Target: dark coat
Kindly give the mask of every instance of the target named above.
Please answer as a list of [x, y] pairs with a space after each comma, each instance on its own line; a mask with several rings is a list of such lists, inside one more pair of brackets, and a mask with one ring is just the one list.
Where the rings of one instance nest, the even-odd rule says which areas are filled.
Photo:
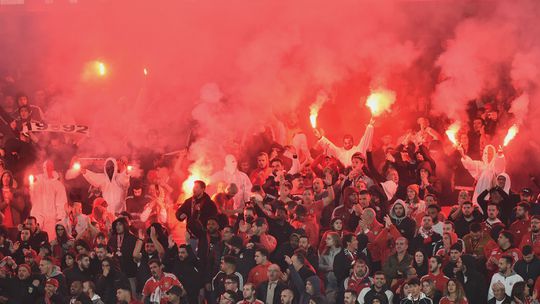
[[[280, 281], [279, 280], [274, 290], [273, 304], [279, 304], [281, 303], [280, 296], [282, 291], [289, 287], [284, 283]], [[261, 300], [261, 301], [265, 302], [267, 296], [268, 286], [268, 281], [265, 281], [258, 286], [256, 290], [257, 299]]]
[[[475, 303], [481, 304], [486, 303], [487, 299], [488, 287], [485, 277], [481, 273], [477, 271], [477, 262], [475, 258], [469, 255], [462, 255], [462, 261], [467, 270], [466, 270], [465, 274], [462, 271], [458, 272], [456, 276], [459, 282], [463, 285], [466, 297], [470, 303]], [[466, 274], [467, 278], [467, 282], [465, 282], [464, 277]]]
[[218, 212], [216, 204], [212, 201], [210, 197], [207, 193], [203, 193], [203, 194], [200, 198], [196, 198], [192, 197], [184, 201], [184, 202], [176, 212], [176, 217], [179, 221], [181, 215], [184, 214], [187, 216], [187, 228], [189, 232], [193, 235], [199, 235], [205, 230], [207, 222], [209, 218], [217, 216]]

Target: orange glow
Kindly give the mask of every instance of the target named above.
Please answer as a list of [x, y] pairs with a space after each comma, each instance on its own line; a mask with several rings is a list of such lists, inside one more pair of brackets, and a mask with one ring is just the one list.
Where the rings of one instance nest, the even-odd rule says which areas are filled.
[[322, 91], [320, 91], [317, 95], [316, 100], [310, 107], [310, 123], [313, 129], [317, 127], [317, 119], [319, 111], [329, 98], [326, 92]]
[[452, 143], [454, 146], [458, 146], [458, 143], [457, 134], [460, 128], [460, 123], [458, 122], [454, 122], [454, 123], [450, 125], [446, 132], [445, 132], [448, 138]]
[[35, 180], [34, 174], [33, 176], [32, 174], [28, 176], [29, 184], [32, 185], [34, 184]]
[[381, 116], [384, 112], [391, 112], [390, 108], [395, 101], [396, 97], [395, 92], [388, 90], [375, 90], [369, 95], [367, 99], [365, 104], [370, 110], [373, 117]]
[[146, 77], [148, 75], [148, 71], [147, 68], [145, 68], [144, 67], [143, 72]]
[[510, 127], [504, 139], [504, 144], [502, 145], [506, 146], [513, 140], [519, 131], [519, 129], [517, 125], [515, 123], [514, 125]]
[[77, 171], [81, 169], [81, 165], [80, 162], [75, 162], [72, 167], [72, 169], [77, 170]]
[[99, 61], [96, 61], [95, 64], [96, 71], [99, 76], [105, 76], [107, 74], [107, 70], [106, 66], [103, 62]]

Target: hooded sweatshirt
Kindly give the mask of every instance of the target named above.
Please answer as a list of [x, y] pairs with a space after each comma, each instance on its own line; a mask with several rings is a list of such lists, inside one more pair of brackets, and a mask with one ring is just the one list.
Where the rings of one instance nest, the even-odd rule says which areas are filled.
[[[414, 238], [416, 226], [416, 222], [408, 216], [408, 208], [406, 204], [403, 200], [398, 199], [394, 203], [391, 208], [389, 213], [392, 222], [396, 227], [401, 234], [410, 241]], [[395, 214], [394, 207], [399, 204], [404, 208], [404, 216], [399, 217]]]
[[87, 170], [83, 176], [91, 185], [100, 189], [104, 198], [108, 204], [108, 211], [114, 214], [119, 214], [126, 209], [125, 201], [127, 194], [127, 190], [129, 186], [129, 176], [126, 171], [118, 172], [117, 161], [113, 158], [109, 158], [105, 161], [103, 173], [97, 173]]
[[45, 218], [49, 219], [50, 224], [43, 228], [50, 235], [54, 235], [54, 224], [65, 217], [65, 205], [67, 201], [66, 189], [60, 180], [57, 172], [53, 170], [50, 178], [47, 172], [47, 161], [43, 163], [43, 173], [37, 176], [34, 183], [30, 184], [30, 196], [32, 204], [31, 214], [39, 219]]
[[[505, 171], [506, 161], [504, 155], [499, 156], [494, 146], [490, 145], [486, 145], [483, 152], [482, 161], [473, 160], [468, 156], [464, 156], [461, 160], [463, 165], [476, 180], [476, 184], [473, 196], [473, 203], [476, 203], [478, 196], [485, 190], [491, 189], [495, 183], [496, 176], [504, 172]], [[488, 156], [491, 152], [492, 157]]]

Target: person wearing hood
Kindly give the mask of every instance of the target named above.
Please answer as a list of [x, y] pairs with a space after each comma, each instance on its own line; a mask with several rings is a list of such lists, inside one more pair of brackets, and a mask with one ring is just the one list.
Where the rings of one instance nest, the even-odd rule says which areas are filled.
[[345, 290], [349, 289], [354, 290], [358, 295], [364, 288], [368, 288], [374, 281], [369, 276], [370, 271], [368, 266], [365, 261], [361, 259], [356, 259], [353, 263], [352, 271], [350, 276], [344, 280], [344, 288]]
[[125, 202], [129, 185], [129, 180], [130, 178], [127, 172], [127, 165], [123, 162], [113, 158], [109, 158], [105, 161], [104, 166], [103, 173], [97, 173], [82, 167], [80, 171], [89, 184], [101, 190], [103, 197], [108, 202], [108, 210], [116, 215], [126, 210], [126, 202]]
[[477, 270], [477, 266], [478, 262], [473, 256], [469, 255], [462, 255], [458, 260], [456, 264], [458, 270], [456, 274], [456, 277], [461, 284], [463, 285], [466, 297], [470, 303], [485, 303], [486, 301], [487, 287], [485, 277]]
[[332, 214], [332, 219], [341, 219], [345, 230], [350, 231], [354, 231], [358, 224], [358, 221], [361, 213], [361, 209], [359, 205], [359, 193], [357, 189], [353, 187], [346, 187], [343, 191], [342, 198], [344, 203], [335, 208]]
[[403, 200], [398, 199], [394, 203], [391, 208], [389, 214], [392, 223], [397, 229], [401, 234], [404, 237], [411, 242], [413, 240], [415, 233], [416, 226], [416, 222], [408, 216], [407, 205]]
[[128, 277], [133, 290], [135, 290], [135, 279], [137, 272], [137, 266], [134, 260], [133, 255], [136, 244], [137, 238], [136, 236], [129, 232], [129, 226], [126, 219], [123, 216], [114, 221], [112, 225], [113, 231], [107, 245], [109, 253], [110, 252], [119, 260], [121, 271]]
[[461, 147], [460, 152], [462, 156], [461, 161], [464, 167], [466, 168], [476, 181], [476, 183], [473, 195], [473, 202], [476, 202], [479, 195], [484, 191], [492, 188], [495, 184], [497, 176], [505, 171], [506, 164], [506, 160], [501, 148], [497, 151], [493, 145], [486, 145], [483, 151], [482, 159], [481, 161], [473, 160], [465, 154]]
[[522, 277], [513, 271], [513, 266], [512, 266], [514, 262], [511, 256], [504, 255], [499, 261], [498, 267], [499, 272], [495, 273], [492, 277], [488, 292], [488, 300], [493, 299], [494, 295], [492, 287], [499, 282], [503, 284], [505, 288], [506, 294], [512, 294], [512, 289], [515, 283], [524, 281]]
[[312, 272], [308, 275], [305, 274], [303, 278], [300, 272], [305, 266], [300, 263], [299, 258], [303, 259], [296, 254], [292, 258], [286, 257], [286, 261], [290, 272], [290, 277], [297, 294], [300, 295], [298, 304], [310, 304], [310, 297], [321, 295], [322, 290], [320, 278]]
[[421, 284], [419, 279], [417, 278], [412, 278], [407, 281], [407, 285], [409, 286], [410, 293], [404, 298], [401, 300], [400, 304], [433, 304], [433, 301], [423, 293], [421, 291]]
[[116, 303], [116, 297], [118, 289], [129, 289], [131, 294], [132, 289], [127, 278], [124, 273], [119, 270], [116, 259], [106, 257], [101, 263], [102, 269], [102, 273], [97, 277], [96, 282], [96, 292], [101, 296], [102, 300], [106, 303]]
[[211, 184], [217, 185], [220, 183], [224, 183], [225, 185], [229, 185], [233, 183], [238, 187], [238, 191], [234, 197], [234, 208], [235, 210], [243, 208], [246, 202], [250, 200], [252, 184], [250, 178], [243, 172], [238, 169], [238, 164], [236, 158], [232, 155], [228, 154], [225, 158], [225, 164], [223, 169], [215, 173], [211, 176], [209, 180]]
[[54, 163], [50, 160], [48, 160], [43, 163], [43, 174], [40, 174], [35, 177], [34, 182], [29, 184], [30, 192], [30, 196], [32, 204], [31, 215], [35, 216], [41, 229], [51, 235], [55, 235], [55, 224], [65, 217], [64, 207], [67, 202], [66, 190], [59, 178], [58, 174], [54, 169]]
[[322, 132], [317, 129], [313, 129], [315, 135], [318, 140], [318, 144], [325, 150], [328, 155], [335, 157], [346, 167], [351, 166], [352, 162], [352, 155], [359, 152], [365, 155], [367, 150], [371, 147], [373, 138], [374, 129], [373, 125], [374, 121], [372, 119], [367, 126], [363, 136], [358, 145], [354, 146], [354, 140], [352, 135], [346, 134], [343, 138], [343, 147], [338, 147], [334, 144], [327, 138], [320, 133]]

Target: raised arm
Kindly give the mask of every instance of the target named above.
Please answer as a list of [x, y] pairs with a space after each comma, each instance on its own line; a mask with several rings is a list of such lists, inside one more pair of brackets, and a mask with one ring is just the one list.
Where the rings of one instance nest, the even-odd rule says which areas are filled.
[[373, 119], [366, 127], [364, 134], [359, 143], [356, 147], [357, 150], [363, 154], [365, 154], [367, 150], [371, 150], [372, 143], [374, 131], [373, 123]]

